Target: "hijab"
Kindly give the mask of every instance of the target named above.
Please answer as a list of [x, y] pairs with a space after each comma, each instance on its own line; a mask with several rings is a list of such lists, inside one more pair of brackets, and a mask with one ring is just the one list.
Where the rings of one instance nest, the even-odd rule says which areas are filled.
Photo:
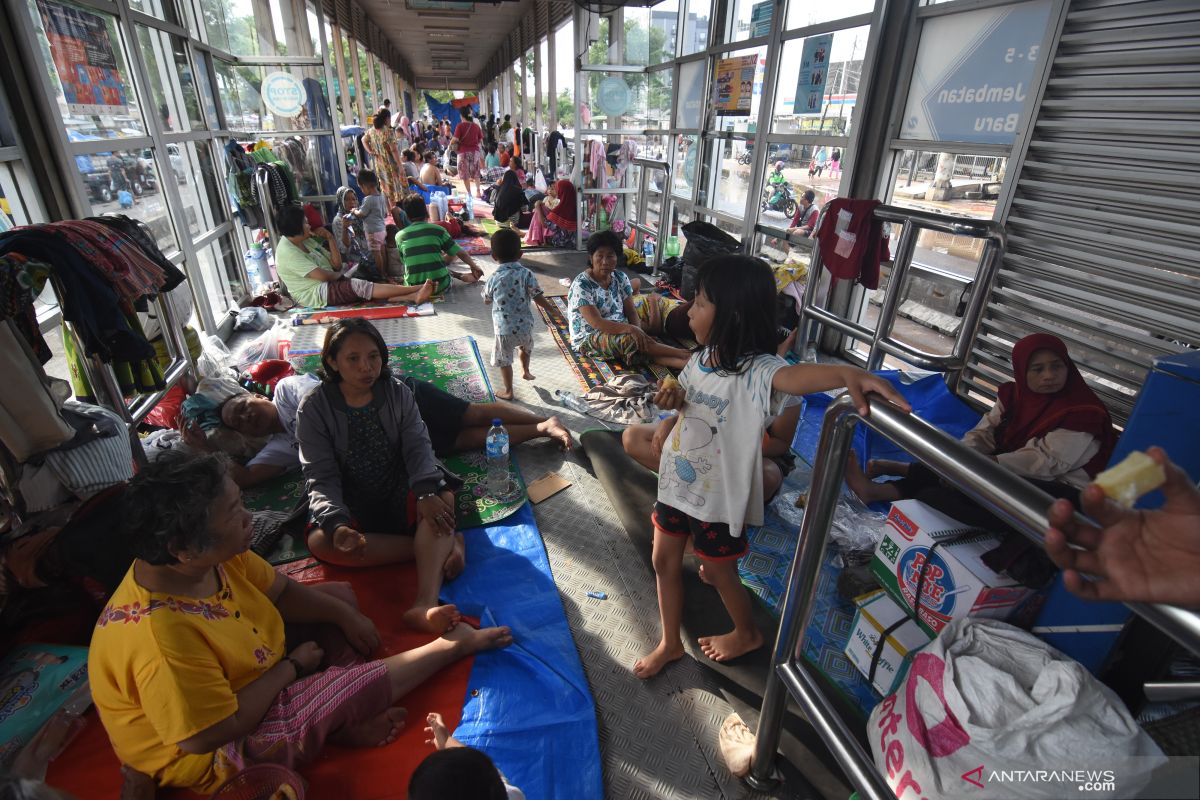
[[556, 194], [559, 201], [553, 210], [548, 213], [547, 218], [562, 231], [574, 232], [577, 228], [577, 216], [578, 212], [575, 187], [569, 180], [561, 179], [555, 183]]
[[346, 213], [344, 202], [346, 195], [353, 190], [347, 186], [341, 186], [337, 191], [335, 199], [336, 207], [336, 216], [340, 216]]
[[493, 216], [498, 221], [505, 221], [518, 214], [527, 200], [520, 185], [518, 177], [514, 171], [509, 170], [504, 173], [500, 181], [493, 206]]
[[[1100, 443], [1099, 452], [1083, 467], [1090, 476], [1095, 476], [1106, 465], [1113, 451], [1117, 438], [1107, 408], [1086, 382], [1071, 358], [1062, 340], [1050, 334], [1038, 333], [1023, 338], [1014, 345], [1012, 359], [1015, 380], [1001, 385], [998, 395], [1003, 407], [1003, 417], [996, 431], [996, 454], [1011, 452], [1025, 446], [1030, 439], [1043, 437], [1057, 428], [1092, 434]], [[1037, 352], [1043, 350], [1055, 353], [1066, 365], [1068, 376], [1063, 388], [1054, 394], [1038, 394], [1028, 387], [1027, 376], [1029, 363]]]

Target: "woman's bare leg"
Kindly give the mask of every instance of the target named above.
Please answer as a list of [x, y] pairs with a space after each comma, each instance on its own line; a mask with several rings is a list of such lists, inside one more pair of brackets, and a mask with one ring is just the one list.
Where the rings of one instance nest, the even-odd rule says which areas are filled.
[[904, 477], [908, 475], [910, 464], [906, 462], [884, 459], [872, 459], [868, 461], [866, 473], [869, 478], [874, 478], [884, 476], [899, 476]]
[[655, 340], [651, 340], [644, 351], [651, 359], [655, 363], [677, 369], [682, 369], [687, 363], [691, 356], [691, 352], [684, 349], [669, 346]]
[[659, 464], [659, 458], [653, 453], [652, 441], [657, 425], [652, 424], [636, 424], [628, 426], [622, 434], [622, 442], [625, 452], [635, 461], [649, 469], [657, 471]]
[[903, 499], [900, 492], [893, 483], [877, 483], [870, 480], [861, 468], [854, 453], [850, 453], [846, 464], [845, 477], [846, 482], [858, 497], [865, 503], [882, 502], [892, 502]]
[[417, 595], [412, 607], [403, 613], [403, 619], [410, 628], [441, 634], [457, 623], [460, 617], [455, 605], [439, 605], [438, 597], [444, 577], [444, 566], [454, 550], [457, 543], [455, 537], [443, 535], [436, 531], [431, 522], [423, 520], [418, 524], [413, 544], [418, 576]]
[[512, 643], [511, 629], [503, 626], [477, 630], [465, 625], [460, 625], [426, 645], [393, 655], [383, 659], [388, 671], [388, 676], [391, 687], [391, 702], [394, 704], [444, 667], [462, 658], [481, 651], [506, 647]]
[[434, 294], [434, 284], [430, 279], [419, 286], [411, 286], [396, 284], [385, 284], [377, 283], [373, 284], [373, 299], [379, 299], [391, 301], [398, 300], [420, 304], [427, 302]]
[[556, 416], [546, 417], [529, 411], [511, 403], [498, 402], [494, 403], [472, 403], [464, 415], [461, 429], [456, 438], [454, 446], [455, 451], [471, 450], [484, 447], [486, 436], [494, 418], [500, 418], [508, 431], [511, 445], [539, 438], [551, 438], [557, 440], [564, 449], [571, 449], [573, 442], [569, 431]]
[[374, 566], [411, 561], [414, 557], [413, 539], [407, 536], [376, 533], [364, 534], [366, 546], [349, 554], [335, 547], [331, 537], [326, 535], [322, 529], [315, 529], [307, 536], [307, 544], [313, 556], [324, 562], [340, 566], [357, 567]]

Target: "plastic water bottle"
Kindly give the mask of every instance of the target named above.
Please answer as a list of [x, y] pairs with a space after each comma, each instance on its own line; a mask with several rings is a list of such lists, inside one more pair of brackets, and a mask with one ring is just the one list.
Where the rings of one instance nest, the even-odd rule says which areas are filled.
[[509, 469], [509, 434], [502, 424], [502, 419], [495, 418], [485, 440], [485, 446], [487, 462], [487, 489], [490, 496], [499, 499], [507, 497], [511, 492], [511, 485]]
[[468, 220], [469, 221], [474, 221], [475, 217], [473, 207], [473, 197], [472, 193], [468, 191], [466, 194], [465, 204]]
[[265, 249], [261, 243], [254, 242], [244, 256], [244, 263], [250, 285], [249, 289], [252, 294], [268, 280], [267, 276], [269, 275]]
[[655, 249], [655, 244], [653, 240], [648, 237], [644, 239], [643, 246], [643, 254], [646, 264], [650, 264], [653, 260]]
[[590, 415], [590, 408], [584, 399], [570, 392], [559, 389], [554, 391], [556, 399], [565, 407], [578, 413], [585, 415]]

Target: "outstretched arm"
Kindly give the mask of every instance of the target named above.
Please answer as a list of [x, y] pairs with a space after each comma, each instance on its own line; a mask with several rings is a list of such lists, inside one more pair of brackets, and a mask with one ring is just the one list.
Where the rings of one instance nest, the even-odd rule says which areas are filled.
[[[1161, 447], [1151, 447], [1146, 453], [1165, 468], [1167, 479], [1162, 489], [1166, 500], [1161, 508], [1148, 511], [1123, 508], [1106, 498], [1102, 490], [1092, 483], [1081, 493], [1082, 510], [1099, 524], [1078, 521], [1068, 500], [1057, 500], [1048, 511], [1050, 525], [1044, 545], [1050, 558], [1064, 570], [1064, 582], [1069, 590], [1086, 598], [1096, 600], [1153, 602], [1200, 608], [1200, 500], [1200, 492], [1184, 471], [1171, 462]], [[1084, 573], [1096, 579], [1086, 581]]]
[[875, 393], [907, 412], [911, 411], [911, 407], [901, 394], [887, 381], [857, 367], [832, 365], [798, 364], [780, 368], [775, 374], [772, 384], [774, 390], [796, 395], [800, 395], [846, 387], [854, 401], [858, 412], [865, 417], [870, 413], [866, 399], [867, 392]]

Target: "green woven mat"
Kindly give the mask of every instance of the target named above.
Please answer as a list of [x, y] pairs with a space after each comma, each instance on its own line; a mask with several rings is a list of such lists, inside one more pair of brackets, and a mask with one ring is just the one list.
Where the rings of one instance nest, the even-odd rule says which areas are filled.
[[[243, 491], [243, 500], [246, 508], [252, 511], [275, 511], [289, 514], [303, 498], [305, 481], [298, 472], [293, 471], [285, 473], [258, 486]], [[307, 547], [304, 537], [294, 537], [285, 534], [266, 559], [273, 564], [281, 564], [309, 557], [311, 553]]]
[[[389, 364], [395, 373], [427, 381], [449, 393], [469, 402], [482, 403], [494, 401], [475, 340], [470, 336], [445, 341], [397, 345], [389, 347]], [[513, 482], [522, 489], [517, 498], [504, 504], [488, 496], [486, 489], [486, 456], [479, 450], [443, 458], [445, 466], [463, 479], [466, 484], [457, 492], [457, 516], [460, 529], [490, 524], [505, 519], [521, 507], [526, 499], [523, 482], [514, 462], [510, 460], [510, 471]], [[320, 367], [319, 355], [295, 356], [291, 359], [296, 369], [303, 372], [313, 372]]]

